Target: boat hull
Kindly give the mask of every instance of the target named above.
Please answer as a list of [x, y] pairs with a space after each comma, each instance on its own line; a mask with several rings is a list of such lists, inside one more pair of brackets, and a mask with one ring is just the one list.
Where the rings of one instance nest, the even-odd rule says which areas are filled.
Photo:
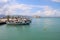
[[28, 22], [6, 22], [6, 24], [11, 25], [28, 25], [32, 22], [30, 21], [26, 21]]
[[6, 22], [0, 22], [0, 25], [6, 24]]
[[31, 23], [6, 23], [9, 25], [29, 25]]

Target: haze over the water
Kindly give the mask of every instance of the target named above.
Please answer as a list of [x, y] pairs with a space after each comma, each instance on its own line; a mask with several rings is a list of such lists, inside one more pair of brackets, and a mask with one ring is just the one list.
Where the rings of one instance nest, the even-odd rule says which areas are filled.
[[34, 15], [45, 16], [56, 17], [60, 17], [60, 0], [0, 0], [0, 14], [2, 14], [9, 15], [7, 14], [12, 15]]

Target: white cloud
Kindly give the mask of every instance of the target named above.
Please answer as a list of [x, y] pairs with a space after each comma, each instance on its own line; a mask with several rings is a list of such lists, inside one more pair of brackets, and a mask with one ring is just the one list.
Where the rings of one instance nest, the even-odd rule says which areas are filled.
[[33, 15], [29, 13], [31, 13], [31, 9], [36, 8], [43, 8], [47, 6], [34, 5], [21, 4], [17, 3], [16, 0], [9, 0], [9, 5], [8, 3], [6, 4], [2, 7], [2, 11], [0, 13], [3, 13], [3, 10], [5, 14], [9, 14], [13, 13], [17, 14], [17, 10], [16, 12], [17, 9], [23, 10], [23, 12], [21, 12], [21, 14], [26, 15]]
[[59, 15], [60, 17], [60, 10], [54, 9], [52, 7], [46, 6], [46, 7], [42, 9], [44, 10], [38, 10], [32, 15], [36, 15], [45, 16], [58, 16]]
[[8, 0], [0, 0], [0, 3], [4, 2], [3, 3], [9, 2], [8, 1]]
[[[16, 2], [16, 0], [9, 0], [7, 1], [7, 0], [4, 1], [7, 2], [9, 1], [10, 2], [1, 7], [1, 5], [0, 6], [1, 8], [0, 8], [0, 14], [2, 14], [5, 13], [7, 16], [8, 14], [10, 15], [10, 14], [16, 14], [19, 15], [20, 14], [20, 15], [42, 15], [42, 16], [52, 16], [56, 14], [59, 14], [60, 13], [60, 10], [59, 11], [55, 9], [53, 9], [52, 7], [49, 6], [42, 6], [42, 5], [27, 5], [27, 4], [20, 4]], [[33, 14], [32, 9], [39, 8], [40, 10], [36, 10]], [[19, 10], [19, 12], [17, 12], [16, 10]], [[22, 12], [20, 12], [21, 10]], [[40, 8], [42, 8], [40, 9]], [[0, 1], [1, 2], [1, 1]], [[3, 2], [2, 3], [3, 3]], [[42, 10], [41, 10], [42, 9]]]
[[32, 14], [35, 15], [41, 15], [41, 10], [39, 10], [34, 13]]
[[11, 5], [7, 8], [12, 9], [17, 9], [26, 10], [31, 9], [33, 8], [26, 6], [28, 5], [20, 4], [15, 5], [17, 4], [13, 5]]
[[55, 2], [60, 2], [60, 0], [51, 0]]
[[[15, 13], [17, 9], [19, 9], [24, 11], [27, 11], [29, 10], [32, 9], [32, 8], [25, 4], [18, 4], [18, 3], [17, 4], [15, 0], [9, 0], [9, 3], [5, 4], [3, 2], [4, 2], [4, 0], [0, 1], [0, 2], [2, 2], [2, 4], [4, 4], [3, 6], [0, 5], [1, 8], [0, 8], [0, 14], [3, 14], [3, 11], [5, 14], [11, 14], [11, 13]], [[6, 0], [5, 1], [6, 1]], [[12, 2], [13, 1], [13, 2]]]
[[54, 15], [54, 14], [56, 10], [54, 10], [54, 9], [50, 7], [46, 7], [46, 8], [42, 10], [44, 10], [43, 14], [44, 12], [46, 16], [49, 16]]
[[11, 13], [16, 13], [17, 15], [17, 11], [15, 10], [18, 10], [23, 11], [18, 13], [25, 15], [23, 14], [29, 13], [29, 11], [33, 8], [26, 6], [28, 5], [20, 4], [15, 4], [17, 5], [12, 5], [8, 6], [8, 11]]

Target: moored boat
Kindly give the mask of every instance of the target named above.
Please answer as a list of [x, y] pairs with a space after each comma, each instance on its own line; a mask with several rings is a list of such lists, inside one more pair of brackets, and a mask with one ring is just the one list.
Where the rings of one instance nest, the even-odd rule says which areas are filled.
[[31, 20], [28, 18], [18, 18], [16, 17], [12, 19], [10, 17], [6, 23], [7, 24], [16, 24], [23, 25], [27, 25], [31, 23]]

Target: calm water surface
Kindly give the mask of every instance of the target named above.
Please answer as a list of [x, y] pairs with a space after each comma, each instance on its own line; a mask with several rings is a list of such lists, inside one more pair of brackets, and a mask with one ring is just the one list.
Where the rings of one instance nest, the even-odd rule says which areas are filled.
[[36, 18], [32, 19], [32, 23], [29, 25], [0, 25], [0, 40], [60, 40], [60, 18], [45, 18], [35, 19]]

